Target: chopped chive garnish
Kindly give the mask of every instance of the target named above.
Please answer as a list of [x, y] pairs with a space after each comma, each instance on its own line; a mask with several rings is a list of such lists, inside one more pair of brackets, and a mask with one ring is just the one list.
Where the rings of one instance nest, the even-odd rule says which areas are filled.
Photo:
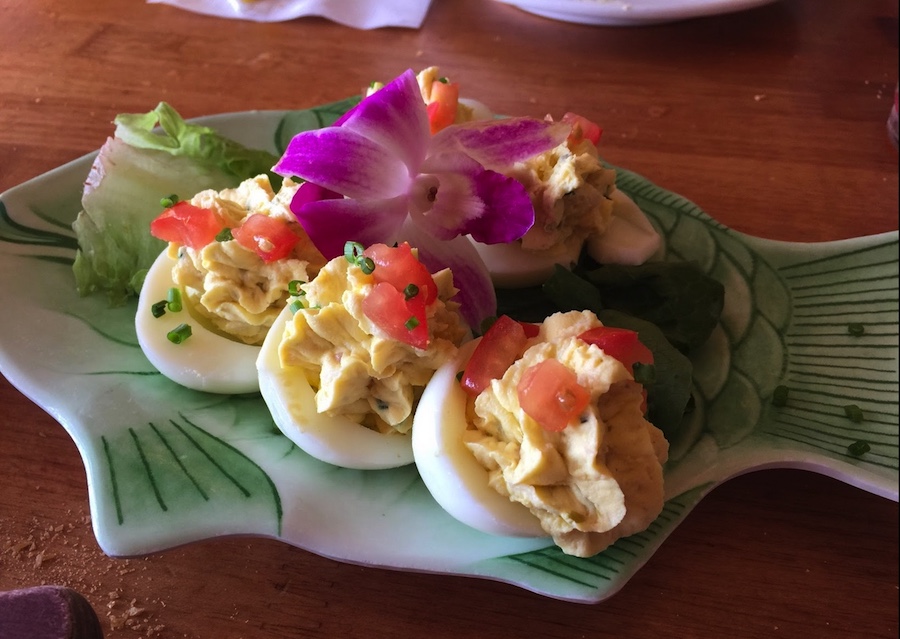
[[161, 300], [151, 305], [151, 312], [153, 317], [158, 318], [163, 316], [166, 312], [168, 303], [167, 300]]
[[231, 228], [225, 227], [215, 237], [216, 242], [224, 242], [229, 241], [234, 239]]
[[656, 370], [654, 364], [645, 364], [637, 361], [633, 366], [633, 373], [635, 381], [643, 385], [650, 385], [654, 383], [656, 379]]
[[860, 323], [850, 323], [847, 328], [849, 334], [853, 336], [860, 336], [864, 334], [865, 330], [864, 325]]
[[847, 417], [852, 421], [857, 423], [862, 422], [864, 418], [863, 413], [859, 406], [854, 404], [844, 405], [844, 411]]
[[847, 449], [850, 454], [858, 457], [863, 455], [867, 453], [871, 450], [871, 446], [867, 442], [860, 440], [858, 440], [849, 445], [848, 445]]
[[366, 274], [370, 274], [374, 272], [376, 264], [372, 258], [364, 256], [360, 258], [357, 264], [362, 271]]
[[169, 341], [175, 344], [181, 344], [192, 335], [192, 330], [190, 325], [183, 323], [167, 333], [167, 337]]
[[344, 256], [347, 261], [357, 266], [366, 274], [371, 274], [375, 268], [375, 263], [373, 259], [363, 255], [364, 249], [362, 244], [352, 241], [346, 241], [344, 248]]
[[167, 196], [160, 199], [160, 205], [165, 208], [169, 208], [175, 205], [180, 200], [176, 194], [171, 194]]
[[788, 387], [783, 385], [778, 385], [774, 390], [772, 397], [772, 404], [779, 407], [784, 407], [787, 403], [788, 395], [789, 391]]
[[444, 84], [448, 84], [449, 83], [449, 79], [446, 77], [442, 77], [438, 78], [438, 81]]
[[306, 282], [299, 280], [291, 280], [288, 285], [288, 291], [291, 296], [300, 296], [305, 295], [305, 291], [304, 291], [299, 287]]
[[362, 256], [364, 249], [363, 245], [357, 242], [351, 241], [346, 241], [344, 248], [344, 257], [351, 263], [356, 264], [360, 256]]
[[411, 283], [405, 287], [403, 292], [406, 300], [408, 300], [416, 296], [419, 292], [419, 288], [415, 284]]
[[167, 309], [172, 312], [180, 312], [183, 307], [182, 305], [181, 290], [175, 287], [171, 287], [167, 293]]
[[407, 329], [411, 331], [418, 327], [420, 323], [418, 319], [413, 316], [406, 321], [404, 325]]
[[289, 304], [289, 308], [292, 314], [296, 314], [299, 311], [305, 308], [303, 302], [299, 300], [294, 300]]

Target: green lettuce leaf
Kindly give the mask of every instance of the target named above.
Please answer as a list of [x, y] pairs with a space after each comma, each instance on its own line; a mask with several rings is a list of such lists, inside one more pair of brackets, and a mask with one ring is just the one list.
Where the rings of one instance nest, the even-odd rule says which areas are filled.
[[679, 437], [683, 417], [691, 402], [693, 365], [686, 355], [681, 352], [671, 344], [659, 327], [649, 322], [619, 311], [609, 309], [598, 312], [598, 317], [604, 325], [629, 329], [638, 332], [640, 341], [652, 351], [654, 358], [655, 380], [647, 386], [648, 416], [650, 421], [663, 432], [671, 444]]
[[106, 293], [111, 305], [120, 305], [138, 293], [147, 270], [166, 244], [150, 235], [149, 224], [163, 209], [159, 200], [173, 194], [186, 199], [205, 189], [219, 190], [236, 186], [243, 180], [264, 173], [269, 174], [276, 189], [279, 183], [270, 172], [278, 157], [265, 151], [250, 149], [221, 135], [211, 128], [185, 122], [171, 106], [161, 102], [154, 110], [144, 114], [122, 114], [117, 117], [115, 134], [102, 147], [90, 170], [82, 197], [82, 210], [73, 224], [79, 246], [73, 268], [78, 294]]

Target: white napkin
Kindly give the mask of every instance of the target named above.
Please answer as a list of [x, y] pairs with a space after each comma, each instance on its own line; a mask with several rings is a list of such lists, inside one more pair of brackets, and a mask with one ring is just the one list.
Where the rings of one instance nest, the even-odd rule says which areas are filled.
[[350, 27], [361, 29], [372, 29], [391, 26], [413, 28], [420, 28], [432, 0], [146, 0], [150, 3], [160, 3], [172, 5], [193, 12], [227, 18], [264, 22], [286, 21], [305, 16], [319, 16]]

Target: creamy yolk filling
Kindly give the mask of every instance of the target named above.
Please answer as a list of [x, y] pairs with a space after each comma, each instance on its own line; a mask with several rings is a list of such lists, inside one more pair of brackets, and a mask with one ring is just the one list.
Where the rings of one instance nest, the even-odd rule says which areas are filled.
[[185, 246], [169, 245], [169, 255], [177, 261], [172, 274], [173, 281], [185, 292], [185, 303], [194, 318], [222, 336], [247, 344], [260, 345], [275, 319], [287, 302], [289, 283], [296, 280], [305, 281], [324, 264], [324, 259], [308, 239], [289, 209], [289, 204], [298, 186], [288, 179], [276, 195], [267, 177], [263, 175], [243, 182], [237, 188], [220, 191], [208, 190], [196, 194], [190, 202], [196, 206], [214, 211], [230, 226], [236, 226], [255, 212], [282, 218], [292, 226], [301, 239], [288, 257], [269, 263], [264, 263], [256, 253], [242, 246], [236, 240], [216, 241], [198, 250]]
[[444, 270], [432, 275], [439, 291], [437, 298], [427, 309], [427, 321], [433, 337], [427, 349], [422, 350], [382, 335], [362, 311], [362, 302], [374, 285], [374, 278], [340, 256], [329, 261], [312, 281], [304, 285], [304, 308], [296, 312], [287, 325], [279, 350], [282, 366], [301, 368], [315, 392], [316, 408], [319, 413], [344, 416], [382, 433], [407, 433], [411, 427], [414, 409], [422, 390], [437, 369], [456, 353], [457, 346], [466, 338], [467, 330], [458, 312], [458, 304], [450, 299], [455, 293], [450, 270]]
[[[490, 485], [501, 494], [528, 507], [540, 520], [543, 528], [567, 554], [589, 557], [601, 551], [618, 539], [644, 529], [660, 514], [664, 500], [662, 467], [668, 456], [668, 444], [660, 431], [644, 418], [642, 388], [619, 361], [605, 355], [602, 350], [576, 337], [585, 330], [601, 325], [589, 311], [552, 315], [522, 355], [499, 380], [494, 380], [469, 406], [469, 423], [474, 426], [465, 433], [465, 443], [488, 473]], [[558, 433], [545, 430], [519, 407], [516, 388], [525, 370], [546, 358], [556, 358], [576, 373], [579, 383], [590, 391], [591, 401], [579, 420]]]

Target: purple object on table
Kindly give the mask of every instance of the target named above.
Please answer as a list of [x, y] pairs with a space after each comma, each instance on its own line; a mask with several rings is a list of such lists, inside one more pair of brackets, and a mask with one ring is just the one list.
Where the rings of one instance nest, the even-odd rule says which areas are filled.
[[895, 91], [892, 108], [888, 120], [887, 125], [889, 137], [896, 148], [900, 144], [900, 133], [898, 133], [898, 112], [898, 108], [900, 108], [900, 97], [898, 97], [898, 90], [900, 90], [900, 83], [895, 87]]
[[0, 639], [103, 639], [103, 633], [96, 613], [86, 599], [74, 590], [60, 586], [41, 586], [0, 593]]

